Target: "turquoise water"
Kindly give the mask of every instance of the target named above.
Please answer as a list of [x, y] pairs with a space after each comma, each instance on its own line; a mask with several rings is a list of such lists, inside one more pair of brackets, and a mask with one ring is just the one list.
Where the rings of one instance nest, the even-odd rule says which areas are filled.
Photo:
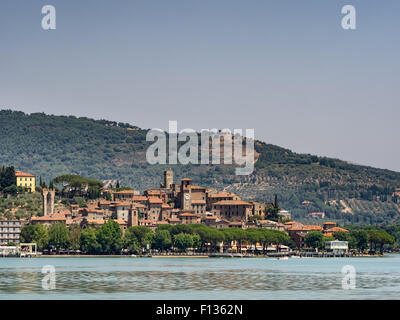
[[[135, 258], [131, 257], [89, 258], [0, 258], [0, 299], [161, 299], [343, 299], [400, 299], [400, 255], [392, 255], [388, 257], [374, 258], [307, 258], [280, 260], [265, 258], [220, 259], [216, 258]], [[344, 276], [341, 271], [344, 265], [353, 265], [356, 271], [356, 289], [342, 290], [342, 280]], [[43, 265], [51, 265], [55, 267], [56, 274], [56, 288], [52, 290], [43, 290], [42, 281], [45, 275], [41, 272]]]

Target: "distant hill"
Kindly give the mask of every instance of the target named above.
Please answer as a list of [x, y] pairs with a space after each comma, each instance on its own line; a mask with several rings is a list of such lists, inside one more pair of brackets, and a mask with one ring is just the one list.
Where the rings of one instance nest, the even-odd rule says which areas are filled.
[[[121, 184], [141, 190], [150, 187], [158, 187], [161, 181], [163, 169], [170, 168], [174, 170], [176, 181], [183, 177], [191, 177], [196, 184], [236, 192], [245, 199], [254, 199], [262, 201], [272, 201], [275, 193], [278, 194], [281, 206], [291, 211], [294, 218], [307, 222], [312, 220], [308, 216], [309, 212], [325, 211], [328, 220], [350, 223], [390, 223], [400, 221], [400, 200], [391, 197], [394, 190], [400, 186], [400, 173], [392, 171], [357, 165], [335, 159], [295, 153], [289, 150], [259, 141], [255, 143], [257, 158], [254, 174], [242, 177], [234, 175], [234, 167], [222, 165], [151, 165], [146, 162], [145, 155], [147, 146], [146, 131], [130, 124], [70, 116], [57, 116], [40, 113], [27, 114], [3, 109], [0, 113], [0, 165], [13, 165], [18, 169], [40, 176], [47, 181], [62, 174], [70, 173], [105, 180], [120, 180]], [[303, 200], [311, 203], [302, 204]]]

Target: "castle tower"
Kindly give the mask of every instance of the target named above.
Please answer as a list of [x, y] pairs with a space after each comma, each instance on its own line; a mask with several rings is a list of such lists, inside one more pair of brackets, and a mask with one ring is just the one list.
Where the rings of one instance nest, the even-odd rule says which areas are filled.
[[54, 214], [54, 209], [55, 193], [55, 189], [43, 189], [41, 195], [42, 193], [43, 209], [43, 216], [49, 216]]
[[168, 170], [164, 171], [164, 188], [168, 189], [172, 189], [173, 181], [173, 171], [171, 170]]

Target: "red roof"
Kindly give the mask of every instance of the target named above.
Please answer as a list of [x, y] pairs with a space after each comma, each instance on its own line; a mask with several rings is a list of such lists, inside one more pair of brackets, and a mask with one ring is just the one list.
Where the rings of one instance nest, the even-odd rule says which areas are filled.
[[149, 198], [148, 200], [150, 204], [161, 204], [163, 203], [162, 199], [158, 198]]
[[223, 200], [214, 203], [213, 206], [217, 205], [221, 205], [225, 206], [230, 205], [237, 205], [252, 206], [252, 204], [251, 203], [239, 200]]
[[29, 173], [25, 173], [21, 171], [16, 171], [15, 173], [15, 177], [35, 177], [35, 176]]
[[205, 206], [206, 202], [205, 200], [204, 200], [192, 200], [192, 204], [204, 204]]
[[143, 220], [139, 220], [139, 223], [142, 223], [140, 224], [145, 223], [153, 223], [153, 221], [151, 220], [141, 219]]

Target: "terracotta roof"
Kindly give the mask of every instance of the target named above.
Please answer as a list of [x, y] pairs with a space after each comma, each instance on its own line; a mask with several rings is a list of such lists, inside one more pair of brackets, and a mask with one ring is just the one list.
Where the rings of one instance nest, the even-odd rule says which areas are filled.
[[63, 216], [59, 215], [61, 216], [49, 216], [33, 217], [32, 216], [31, 221], [64, 221], [66, 220], [65, 216]]
[[132, 206], [138, 208], [142, 208], [147, 207], [143, 204], [139, 203], [133, 203]]
[[192, 181], [192, 179], [188, 178], [185, 178], [181, 179], [181, 181]]
[[35, 177], [35, 176], [29, 173], [25, 173], [21, 171], [16, 171], [15, 173], [15, 177]]
[[204, 189], [205, 191], [206, 188], [201, 186], [195, 185], [191, 185], [190, 188], [193, 189], [198, 189], [203, 190]]
[[338, 227], [334, 227], [328, 230], [334, 232], [340, 232], [338, 231], [345, 232], [349, 232], [349, 231], [343, 228]]
[[162, 208], [167, 209], [173, 209], [167, 204], [162, 204]]
[[122, 201], [120, 202], [115, 202], [110, 205], [113, 207], [127, 206], [131, 206], [131, 202], [124, 201], [124, 202]]
[[90, 224], [104, 224], [106, 221], [102, 219], [86, 219], [87, 223]]
[[150, 204], [161, 204], [163, 203], [162, 199], [158, 198], [149, 198], [148, 200]]
[[325, 212], [313, 212], [311, 213], [309, 214], [311, 215], [325, 215]]
[[135, 191], [133, 190], [123, 190], [119, 191], [113, 193], [115, 194], [135, 194]]
[[117, 220], [112, 220], [114, 221], [121, 225], [125, 225], [128, 223], [124, 220], [120, 220], [116, 219]]
[[222, 192], [217, 193], [209, 196], [209, 198], [219, 198], [228, 197], [232, 197], [237, 196], [233, 193], [227, 192], [222, 191]]
[[204, 200], [192, 200], [192, 204], [204, 204], [205, 206], [206, 202], [205, 200]]
[[167, 192], [157, 189], [149, 189], [145, 191], [147, 192], [145, 193], [150, 194], [155, 194], [159, 195], [164, 194]]
[[[107, 222], [106, 220], [100, 219], [87, 219], [86, 221], [90, 224], [103, 224]], [[127, 224], [127, 222], [123, 220], [112, 220], [114, 221], [121, 225]]]
[[168, 224], [168, 222], [166, 221], [157, 221], [156, 223], [157, 225], [161, 225]]
[[197, 214], [193, 214], [195, 213], [186, 212], [188, 213], [182, 213], [178, 216], [181, 217], [197, 217], [198, 219], [199, 215]]
[[148, 199], [148, 197], [147, 196], [139, 195], [135, 195], [137, 196], [133, 196], [132, 199], [134, 201], [147, 201]]
[[143, 220], [139, 220], [139, 223], [153, 223], [153, 221], [151, 220], [141, 219]]
[[326, 225], [336, 225], [336, 223], [334, 222], [326, 222], [322, 224]]
[[322, 230], [322, 227], [318, 225], [304, 225], [303, 228], [303, 230]]
[[218, 218], [213, 216], [209, 216], [204, 218], [207, 220], [215, 220]]
[[252, 204], [251, 203], [239, 200], [224, 200], [213, 203], [213, 206], [218, 205], [239, 205], [252, 206]]
[[178, 218], [169, 218], [168, 221], [171, 221], [169, 222], [174, 221], [180, 221], [180, 219]]
[[84, 209], [84, 211], [86, 211], [88, 213], [104, 213], [104, 211], [100, 209]]

